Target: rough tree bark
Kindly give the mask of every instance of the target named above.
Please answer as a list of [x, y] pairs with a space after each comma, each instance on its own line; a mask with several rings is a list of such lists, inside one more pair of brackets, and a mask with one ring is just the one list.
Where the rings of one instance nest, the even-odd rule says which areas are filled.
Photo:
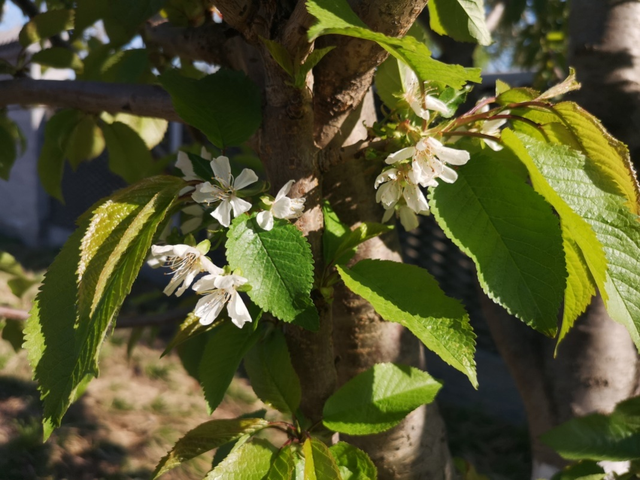
[[[337, 357], [336, 364], [339, 384], [343, 384], [351, 378], [376, 363], [395, 362], [426, 368], [420, 343], [413, 335], [398, 324], [383, 321], [367, 301], [349, 291], [342, 283], [335, 287], [333, 311], [334, 331], [334, 344]], [[453, 477], [453, 468], [446, 439], [445, 427], [435, 403], [412, 412], [399, 426], [380, 434], [362, 437], [349, 437], [348, 441], [369, 453], [378, 468], [380, 480], [407, 479], [418, 479], [447, 480]], [[379, 222], [384, 210], [375, 202], [373, 184], [380, 168], [362, 159], [353, 159], [345, 164], [335, 167], [325, 175], [326, 195], [341, 220], [353, 227], [364, 221]], [[396, 233], [392, 232], [382, 237], [374, 238], [361, 245], [351, 264], [363, 259], [378, 259], [402, 262], [399, 241]], [[358, 121], [347, 122], [355, 127], [344, 143], [345, 147], [366, 137], [366, 130], [362, 126], [363, 121], [369, 125], [376, 119], [372, 93], [366, 97], [362, 106], [350, 116]]]
[[[538, 436], [550, 428], [573, 417], [597, 411], [608, 412], [620, 401], [637, 393], [640, 371], [637, 352], [625, 328], [609, 319], [600, 296], [596, 298], [580, 318], [559, 349], [557, 358], [553, 358], [554, 342], [530, 332], [498, 307], [487, 305], [487, 319], [496, 342], [516, 381], [525, 405], [530, 428], [534, 466], [533, 478], [547, 478], [566, 462], [538, 441]], [[583, 88], [571, 97], [600, 119], [612, 134], [629, 145], [632, 158], [637, 162], [640, 158], [640, 139], [637, 134], [640, 124], [640, 31], [637, 27], [640, 22], [640, 4], [636, 2], [620, 2], [613, 0], [575, 0], [571, 3], [569, 64], [575, 67]]]

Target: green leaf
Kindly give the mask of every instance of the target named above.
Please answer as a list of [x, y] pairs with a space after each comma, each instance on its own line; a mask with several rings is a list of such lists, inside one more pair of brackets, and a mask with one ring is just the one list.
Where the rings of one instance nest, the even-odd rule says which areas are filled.
[[0, 178], [8, 181], [10, 173], [17, 156], [16, 142], [10, 132], [0, 123]]
[[20, 320], [10, 319], [5, 319], [3, 323], [2, 330], [2, 339], [10, 343], [15, 352], [19, 352], [21, 349], [24, 342], [24, 322]]
[[176, 70], [169, 70], [158, 78], [171, 97], [176, 111], [184, 121], [202, 131], [214, 145], [221, 149], [242, 144], [251, 137], [262, 121], [261, 102], [259, 90], [252, 81], [241, 72], [222, 70], [198, 80], [183, 77]]
[[211, 328], [221, 322], [215, 322], [215, 325], [203, 325], [199, 323], [199, 318], [192, 312], [188, 314], [186, 319], [182, 322], [178, 328], [178, 330], [172, 339], [168, 344], [162, 354], [161, 357], [169, 353], [171, 350], [194, 337], [211, 329]]
[[371, 222], [363, 222], [354, 229], [345, 235], [337, 249], [333, 260], [336, 264], [343, 265], [349, 262], [355, 254], [359, 245], [370, 239], [391, 231], [394, 227], [391, 225], [387, 225]]
[[248, 353], [244, 361], [244, 365], [256, 395], [266, 404], [284, 413], [294, 415], [299, 406], [301, 397], [301, 389], [298, 377], [293, 367], [284, 335], [279, 329], [273, 329], [267, 336], [257, 343]]
[[73, 34], [71, 38], [73, 40], [79, 38], [84, 31], [95, 23], [100, 19], [106, 17], [108, 10], [108, 0], [76, 0], [75, 18]]
[[266, 477], [263, 478], [266, 480], [292, 480], [295, 474], [296, 454], [293, 445], [290, 444], [282, 447], [275, 456], [272, 464]]
[[335, 48], [335, 46], [331, 46], [323, 48], [316, 49], [310, 53], [305, 61], [299, 68], [295, 75], [294, 85], [298, 88], [303, 88], [304, 86], [307, 74], [323, 59], [325, 55]]
[[87, 374], [96, 376], [98, 372], [97, 361], [100, 347], [146, 257], [156, 230], [184, 184], [179, 178], [166, 176], [149, 178], [136, 185], [117, 192], [104, 202], [94, 207], [81, 217], [79, 227], [71, 236], [48, 270], [26, 326], [26, 346], [35, 378], [38, 382], [44, 404], [43, 424], [45, 440], [59, 424], [77, 389]]
[[149, 59], [149, 51], [146, 49], [130, 49], [116, 51], [114, 54], [106, 58], [100, 69], [100, 81], [119, 83], [156, 83], [157, 81], [151, 70], [152, 66]]
[[405, 416], [422, 405], [431, 403], [442, 385], [427, 373], [412, 367], [390, 363], [376, 364], [376, 365], [352, 378], [332, 395], [325, 404], [323, 411], [323, 423], [328, 429], [351, 435], [367, 435], [385, 431], [400, 423]]
[[256, 438], [235, 449], [218, 465], [214, 469], [209, 472], [203, 480], [262, 480], [269, 471], [271, 464], [271, 460], [276, 450], [271, 443], [266, 440]]
[[212, 170], [210, 162], [206, 160], [198, 155], [191, 153], [187, 152], [188, 157], [191, 161], [195, 174], [202, 178], [206, 180], [211, 180], [214, 176], [213, 170]]
[[544, 434], [540, 437], [543, 443], [557, 451], [562, 457], [572, 460], [620, 461], [640, 459], [640, 397], [635, 397], [619, 403], [610, 415], [594, 414], [572, 419]]
[[411, 35], [400, 39], [391, 37], [369, 30], [353, 11], [346, 0], [307, 0], [307, 10], [319, 21], [308, 30], [309, 39], [313, 40], [321, 35], [334, 34], [349, 36], [376, 42], [393, 56], [404, 62], [412, 68], [420, 80], [424, 82], [428, 81], [439, 82], [457, 89], [462, 88], [468, 81], [480, 83], [480, 69], [466, 69], [462, 66], [445, 64], [431, 58], [431, 53], [427, 46]]
[[30, 60], [33, 62], [45, 66], [60, 69], [72, 69], [80, 72], [83, 68], [83, 63], [77, 54], [68, 48], [60, 47], [52, 47], [34, 53]]
[[393, 110], [397, 108], [400, 101], [399, 97], [404, 91], [404, 81], [398, 58], [390, 56], [377, 68], [375, 76], [375, 82], [376, 92], [382, 101], [389, 109]]
[[75, 126], [73, 130], [70, 134], [66, 149], [65, 154], [73, 168], [77, 168], [80, 163], [85, 160], [91, 160], [97, 157], [104, 151], [105, 145], [105, 140], [102, 130], [97, 126], [94, 116], [86, 115]]
[[[636, 345], [640, 349], [640, 265], [636, 260], [640, 255], [640, 224], [637, 220], [637, 216], [628, 210], [626, 196], [614, 188], [611, 178], [604, 175], [603, 170], [595, 165], [596, 161], [564, 146], [547, 144], [522, 134], [514, 134], [507, 130], [502, 137], [509, 147], [516, 152], [529, 170], [534, 188], [546, 197], [559, 214], [566, 231], [580, 248], [585, 261], [604, 300], [611, 319], [625, 325]], [[606, 264], [602, 257], [603, 250], [606, 257]]]
[[109, 169], [129, 183], [134, 183], [146, 177], [153, 164], [152, 158], [149, 150], [140, 136], [130, 127], [124, 123], [120, 122], [115, 122], [111, 124], [102, 123], [101, 127], [108, 151], [109, 159]]
[[265, 45], [273, 58], [284, 71], [293, 77], [294, 73], [293, 61], [289, 53], [285, 47], [281, 44], [275, 41], [264, 38], [261, 37], [261, 40]]
[[260, 331], [255, 330], [256, 324], [251, 324], [241, 329], [236, 326], [231, 322], [227, 320], [212, 330], [201, 360], [198, 374], [210, 412], [214, 411], [221, 402], [243, 358], [260, 337]]
[[344, 442], [339, 442], [329, 448], [329, 449], [338, 466], [343, 480], [377, 480], [377, 469], [367, 454], [354, 446]]
[[116, 46], [122, 45], [129, 41], [138, 31], [140, 25], [160, 10], [165, 0], [136, 0], [134, 3], [129, 0], [108, 0], [108, 7], [103, 20], [105, 29], [109, 37], [110, 43]]
[[461, 250], [471, 257], [476, 265], [481, 286], [490, 298], [529, 325], [544, 334], [552, 336], [556, 333], [557, 317], [566, 283], [566, 272], [561, 233], [557, 218], [547, 202], [521, 179], [488, 155], [482, 154], [473, 154], [469, 163], [459, 168], [457, 181], [452, 184], [442, 184], [432, 189], [430, 205], [436, 219], [447, 235]]
[[303, 452], [305, 457], [304, 480], [342, 480], [341, 476], [335, 461], [332, 456], [327, 446], [319, 440], [314, 438], [308, 438], [303, 445]]
[[583, 461], [567, 467], [553, 476], [551, 480], [603, 480], [605, 477], [605, 473], [603, 468], [595, 462], [591, 461]]
[[247, 295], [263, 310], [268, 311], [281, 320], [313, 330], [318, 329], [319, 317], [309, 293], [313, 285], [313, 260], [309, 244], [298, 229], [285, 220], [276, 219], [273, 229], [269, 231], [261, 229], [256, 222], [254, 216], [243, 215], [233, 220], [226, 244], [228, 261], [232, 269], [240, 269], [243, 276], [247, 278], [252, 288]]
[[74, 24], [74, 10], [56, 9], [37, 14], [30, 21], [25, 24], [19, 34], [19, 42], [23, 47], [27, 47], [32, 44], [48, 38], [60, 33], [63, 31], [72, 29]]
[[158, 464], [152, 475], [152, 480], [183, 463], [204, 453], [239, 438], [244, 435], [252, 435], [269, 426], [269, 422], [259, 418], [246, 419], [213, 420], [202, 424], [190, 431], [175, 444], [173, 448]]
[[369, 260], [362, 260], [350, 269], [338, 266], [338, 272], [348, 288], [371, 303], [375, 310], [386, 320], [398, 323], [407, 328], [423, 342], [425, 346], [437, 354], [447, 363], [467, 375], [472, 384], [477, 388], [477, 380], [474, 357], [475, 349], [475, 335], [469, 323], [469, 317], [460, 302], [445, 295], [434, 278], [425, 270], [416, 266], [389, 261]]
[[114, 116], [109, 123], [114, 121], [123, 123], [127, 125], [139, 135], [143, 140], [148, 149], [152, 149], [158, 145], [164, 138], [166, 134], [168, 126], [168, 122], [166, 120], [162, 119], [125, 114], [126, 113], [120, 113]]
[[324, 222], [323, 239], [323, 258], [326, 264], [331, 263], [335, 257], [336, 252], [346, 236], [351, 232], [348, 226], [342, 223], [328, 201], [324, 200], [322, 205]]
[[38, 172], [42, 185], [47, 193], [62, 202], [63, 201], [61, 188], [61, 184], [64, 167], [65, 153], [70, 136], [77, 124], [84, 115], [76, 110], [60, 110], [49, 119], [45, 126], [44, 141], [40, 154], [38, 162]]
[[431, 0], [428, 4], [430, 26], [437, 34], [449, 36], [457, 41], [477, 43], [486, 46], [492, 44], [491, 35], [485, 22], [485, 13], [483, 0]]

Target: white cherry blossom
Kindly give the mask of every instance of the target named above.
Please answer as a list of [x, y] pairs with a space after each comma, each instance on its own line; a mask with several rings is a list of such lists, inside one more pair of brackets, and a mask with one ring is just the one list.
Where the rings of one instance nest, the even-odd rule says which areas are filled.
[[[166, 265], [173, 271], [169, 274], [173, 276], [165, 289], [164, 293], [169, 296], [175, 292], [176, 296], [181, 296], [193, 282], [198, 274], [202, 272], [207, 272], [211, 274], [220, 274], [223, 270], [215, 265], [203, 252], [204, 248], [192, 247], [188, 245], [178, 244], [179, 245], [151, 246], [152, 258], [149, 263], [152, 266]], [[208, 251], [208, 244], [205, 249]]]
[[471, 157], [467, 151], [446, 147], [440, 142], [432, 137], [427, 137], [420, 140], [416, 146], [412, 162], [412, 180], [424, 187], [431, 186], [437, 186], [436, 178], [440, 178], [447, 183], [452, 183], [456, 181], [458, 177], [457, 172], [451, 168], [447, 166], [447, 164], [460, 166], [466, 164]]
[[209, 325], [214, 322], [226, 304], [229, 316], [234, 324], [241, 329], [245, 323], [253, 321], [246, 307], [236, 288], [247, 283], [247, 279], [238, 275], [231, 274], [225, 275], [213, 274], [204, 276], [194, 284], [193, 290], [204, 295], [197, 303], [194, 313], [199, 318], [199, 322], [204, 325]]
[[440, 100], [430, 95], [425, 95], [422, 90], [419, 79], [413, 70], [404, 63], [400, 62], [401, 76], [403, 80], [404, 94], [404, 99], [416, 114], [421, 118], [428, 120], [430, 119], [430, 115], [429, 111], [435, 111], [444, 114], [448, 114], [449, 110], [446, 104]]
[[274, 223], [274, 218], [287, 219], [295, 219], [300, 217], [304, 210], [305, 199], [300, 198], [292, 199], [287, 196], [295, 180], [290, 180], [280, 189], [272, 203], [269, 210], [263, 211], [257, 215], [256, 220], [259, 226], [265, 230], [272, 230]]
[[207, 182], [197, 185], [196, 190], [191, 196], [197, 203], [211, 204], [220, 202], [218, 206], [211, 214], [219, 223], [225, 227], [229, 227], [231, 220], [231, 211], [234, 218], [246, 212], [251, 208], [251, 204], [237, 196], [238, 191], [256, 182], [259, 178], [252, 169], [244, 169], [235, 179], [232, 175], [229, 160], [226, 156], [221, 156], [211, 160], [211, 167], [214, 173], [214, 183]]

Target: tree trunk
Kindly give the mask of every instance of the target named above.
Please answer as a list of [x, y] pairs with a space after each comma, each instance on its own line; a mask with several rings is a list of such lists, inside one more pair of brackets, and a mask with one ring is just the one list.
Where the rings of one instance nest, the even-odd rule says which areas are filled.
[[[354, 376], [377, 363], [394, 362], [411, 365], [424, 369], [425, 364], [420, 341], [398, 324], [384, 321], [367, 301], [349, 291], [342, 283], [335, 287], [333, 310], [334, 342], [337, 357], [336, 364], [339, 384], [343, 384]], [[380, 480], [418, 479], [445, 480], [452, 478], [453, 469], [447, 444], [444, 424], [435, 403], [414, 411], [398, 426], [382, 434], [360, 437], [349, 437], [347, 441], [366, 451], [377, 465]], [[325, 176], [326, 194], [332, 206], [342, 221], [353, 228], [363, 221], [379, 222], [384, 212], [375, 201], [374, 181], [380, 166], [359, 158], [336, 167]], [[393, 232], [384, 236], [371, 239], [360, 246], [352, 263], [367, 258], [401, 262], [398, 236]], [[365, 99], [364, 106], [351, 116], [359, 121], [345, 122], [356, 127], [345, 142], [345, 146], [367, 137], [361, 122], [371, 124], [375, 117], [373, 98], [370, 93]]]
[[[638, 392], [639, 368], [637, 352], [625, 328], [611, 320], [605, 310], [602, 300], [598, 295], [560, 346], [557, 358], [553, 358], [554, 342], [528, 331], [499, 307], [492, 305], [485, 311], [493, 336], [515, 379], [523, 399], [530, 427], [535, 478], [547, 478], [565, 463], [560, 457], [538, 441], [538, 436], [548, 429], [573, 417], [595, 412], [610, 412], [616, 403]], [[575, 67], [583, 89], [572, 95], [572, 99], [598, 117], [612, 134], [629, 145], [633, 160], [640, 160], [640, 139], [637, 134], [640, 124], [640, 3], [597, 0], [573, 0], [570, 18], [570, 40], [569, 63]]]

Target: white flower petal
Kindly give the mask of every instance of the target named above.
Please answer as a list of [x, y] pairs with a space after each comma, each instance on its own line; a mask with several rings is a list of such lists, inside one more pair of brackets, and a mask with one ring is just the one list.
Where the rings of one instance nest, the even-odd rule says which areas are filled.
[[438, 112], [445, 115], [449, 113], [449, 109], [445, 103], [435, 97], [430, 95], [426, 95], [425, 100], [425, 105], [427, 109]]
[[393, 168], [384, 171], [380, 174], [378, 176], [375, 181], [374, 186], [376, 190], [380, 184], [393, 180], [397, 179], [397, 169]]
[[229, 201], [233, 209], [234, 218], [250, 210], [251, 208], [251, 203], [248, 202], [235, 196], [230, 196]]
[[187, 206], [182, 209], [182, 212], [188, 215], [194, 216], [198, 216], [202, 217], [203, 213], [203, 210], [201, 206], [197, 204], [192, 204]]
[[503, 145], [501, 144], [497, 141], [487, 139], [483, 139], [486, 145], [490, 148], [495, 151], [499, 151], [503, 149]]
[[202, 145], [200, 156], [206, 160], [211, 160], [212, 158], [212, 154], [203, 146]]
[[382, 223], [386, 223], [392, 216], [395, 211], [395, 206], [387, 209], [386, 209], [382, 219]]
[[231, 170], [229, 161], [228, 157], [224, 156], [220, 156], [210, 161], [210, 164], [216, 178], [222, 183], [227, 186], [231, 184]]
[[183, 174], [183, 179], [186, 181], [197, 180], [201, 179], [195, 174], [192, 163], [185, 151], [179, 151], [177, 157], [176, 167], [181, 170]]
[[457, 180], [458, 176], [457, 172], [449, 167], [443, 165], [443, 169], [439, 176], [444, 182], [449, 183], [453, 183]]
[[428, 211], [429, 207], [426, 199], [424, 195], [418, 186], [409, 184], [404, 188], [403, 195], [408, 207], [412, 209], [416, 213], [420, 213], [424, 211]]
[[277, 218], [286, 219], [291, 212], [292, 208], [291, 210], [292, 200], [285, 196], [278, 199], [272, 204], [271, 209], [272, 214]]
[[234, 184], [233, 185], [234, 189], [239, 190], [245, 187], [254, 183], [258, 180], [258, 176], [253, 170], [249, 169], [243, 169], [239, 176], [235, 178]]
[[220, 275], [213, 273], [206, 275], [201, 278], [193, 285], [192, 289], [196, 292], [202, 292], [211, 290], [215, 289], [215, 279]]
[[226, 297], [222, 292], [215, 292], [200, 299], [197, 304], [194, 313], [199, 319], [199, 323], [205, 325], [209, 325], [214, 322], [217, 317], [218, 317], [224, 306]]
[[240, 328], [242, 328], [244, 324], [252, 321], [251, 317], [248, 310], [241, 297], [236, 291], [231, 296], [231, 298], [227, 306], [227, 311], [233, 323]]
[[429, 121], [430, 119], [430, 115], [429, 110], [425, 109], [422, 105], [420, 100], [419, 99], [415, 99], [411, 101], [410, 100], [409, 104], [411, 108], [417, 116], [425, 120]]
[[376, 197], [377, 201], [381, 202], [385, 208], [389, 208], [396, 204], [402, 195], [402, 188], [397, 181], [393, 181], [381, 185], [377, 193]]
[[279, 191], [276, 196], [275, 199], [276, 203], [280, 198], [286, 197], [290, 191], [290, 190], [292, 186], [295, 182], [295, 180], [291, 180], [286, 183], [283, 186]]
[[272, 213], [269, 211], [263, 211], [258, 213], [256, 217], [256, 221], [260, 227], [264, 230], [269, 231], [273, 228], [274, 224], [274, 219]]
[[462, 150], [441, 146], [434, 150], [439, 160], [446, 163], [454, 165], [462, 165], [466, 164], [470, 160], [470, 156], [469, 152]]
[[188, 220], [184, 221], [180, 227], [180, 230], [183, 235], [186, 235], [193, 232], [199, 228], [202, 223], [202, 217], [195, 217]]
[[207, 271], [210, 275], [216, 276], [220, 275], [225, 271], [221, 268], [216, 266], [208, 257], [204, 256], [200, 259], [201, 265], [203, 270]]
[[410, 231], [413, 230], [419, 226], [419, 220], [415, 212], [408, 207], [402, 206], [399, 210], [399, 215], [401, 223], [406, 231]]
[[230, 200], [226, 199], [221, 201], [217, 208], [210, 215], [217, 220], [221, 225], [225, 227], [229, 227], [231, 219], [231, 205]]
[[407, 147], [393, 153], [389, 155], [385, 161], [388, 164], [392, 164], [412, 157], [415, 153], [415, 147]]

